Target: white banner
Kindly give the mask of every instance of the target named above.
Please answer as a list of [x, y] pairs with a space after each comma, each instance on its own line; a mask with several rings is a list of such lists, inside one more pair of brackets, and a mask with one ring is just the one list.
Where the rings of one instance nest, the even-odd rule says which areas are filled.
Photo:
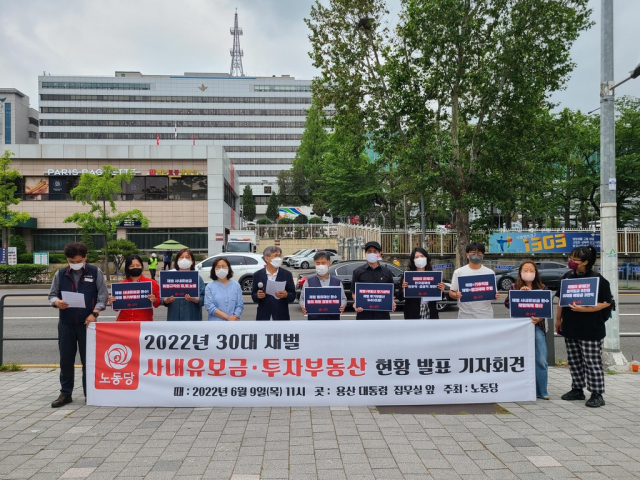
[[535, 401], [534, 327], [529, 318], [515, 319], [413, 321], [409, 320], [326, 322], [121, 322], [90, 324], [87, 341], [87, 404], [101, 406], [171, 406], [182, 407], [215, 406], [232, 407], [450, 404]]

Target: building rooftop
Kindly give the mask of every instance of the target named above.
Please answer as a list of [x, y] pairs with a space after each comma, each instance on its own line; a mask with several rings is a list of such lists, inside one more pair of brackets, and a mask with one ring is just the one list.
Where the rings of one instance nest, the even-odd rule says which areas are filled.
[[0, 95], [5, 94], [15, 94], [21, 97], [25, 97], [27, 96], [20, 91], [14, 88], [0, 88]]

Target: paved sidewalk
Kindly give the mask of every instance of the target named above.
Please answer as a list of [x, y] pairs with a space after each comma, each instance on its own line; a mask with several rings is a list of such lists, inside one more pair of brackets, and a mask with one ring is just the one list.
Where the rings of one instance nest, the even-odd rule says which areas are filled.
[[541, 479], [548, 478], [615, 479], [640, 478], [640, 374], [607, 375], [606, 407], [590, 410], [581, 402], [564, 402], [558, 397], [570, 387], [568, 370], [554, 367], [550, 372], [551, 401], [501, 404], [510, 413], [485, 415], [381, 415], [374, 407], [292, 408], [110, 408], [85, 406], [83, 397], [57, 411], [49, 405], [58, 395], [58, 373], [32, 371], [0, 374], [0, 479], [172, 479], [221, 479], [244, 480], [275, 479], [477, 479]]

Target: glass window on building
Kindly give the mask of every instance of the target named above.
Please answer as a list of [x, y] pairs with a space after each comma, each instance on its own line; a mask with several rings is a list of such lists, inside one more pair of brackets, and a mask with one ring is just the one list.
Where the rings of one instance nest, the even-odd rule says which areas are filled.
[[192, 200], [207, 200], [207, 175], [198, 176], [192, 177]]
[[123, 182], [123, 194], [121, 195], [123, 200], [143, 200], [145, 193], [145, 177], [134, 177], [130, 183]]
[[192, 177], [181, 177], [179, 178], [169, 178], [169, 184], [168, 188], [169, 196], [169, 200], [192, 200]]
[[167, 200], [168, 196], [168, 177], [158, 176], [150, 176], [146, 177], [145, 200]]
[[4, 103], [4, 118], [5, 130], [4, 134], [5, 144], [11, 144], [12, 142], [11, 114], [12, 108], [11, 103]]
[[141, 250], [153, 250], [154, 246], [162, 243], [170, 239], [175, 240], [195, 251], [206, 251], [208, 247], [208, 228], [191, 228], [189, 229], [127, 229], [127, 240], [132, 241]]

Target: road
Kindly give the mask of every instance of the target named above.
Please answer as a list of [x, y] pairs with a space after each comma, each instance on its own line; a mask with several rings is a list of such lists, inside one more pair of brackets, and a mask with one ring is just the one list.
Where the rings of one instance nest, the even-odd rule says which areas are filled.
[[[29, 296], [18, 299], [7, 299], [7, 305], [17, 305], [13, 308], [5, 307], [4, 336], [10, 338], [27, 338], [38, 337], [53, 338], [57, 337], [57, 311], [48, 306], [46, 299], [47, 290], [0, 290], [0, 295], [11, 294], [25, 294]], [[13, 362], [27, 365], [38, 364], [57, 364], [59, 359], [56, 341], [4, 341], [4, 363]], [[640, 332], [640, 293], [621, 293], [619, 298], [620, 328], [621, 332]], [[640, 360], [640, 338], [622, 337], [621, 342], [622, 350], [628, 360], [635, 359]], [[250, 321], [255, 319], [256, 307], [249, 296], [245, 296], [245, 309], [241, 320]], [[493, 304], [495, 318], [508, 318], [508, 312], [502, 301]], [[556, 359], [567, 360], [563, 338], [556, 338]], [[292, 320], [305, 320], [296, 302], [290, 306]], [[166, 308], [160, 307], [154, 311], [154, 321], [166, 321]], [[457, 318], [457, 307], [453, 307], [439, 315], [441, 319]], [[108, 309], [100, 317], [100, 321], [115, 321], [116, 313]], [[355, 312], [349, 308], [343, 316], [344, 321], [355, 320]], [[398, 320], [404, 318], [401, 311], [391, 315], [391, 319]], [[300, 271], [293, 271], [295, 279]]]

